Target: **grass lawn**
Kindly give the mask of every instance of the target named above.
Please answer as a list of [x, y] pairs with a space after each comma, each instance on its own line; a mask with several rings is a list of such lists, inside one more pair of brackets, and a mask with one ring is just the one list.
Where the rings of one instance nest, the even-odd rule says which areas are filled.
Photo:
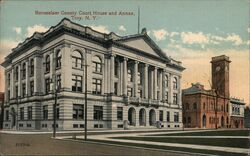
[[176, 133], [164, 134], [154, 135], [157, 136], [250, 136], [250, 130], [221, 130], [223, 131], [217, 130], [219, 131], [210, 131], [198, 132], [194, 132], [180, 133]]
[[[176, 152], [180, 151], [181, 152], [187, 152], [194, 153], [194, 155], [209, 154], [215, 155], [230, 156], [246, 156], [246, 154], [235, 153], [219, 151], [207, 150], [193, 149], [189, 148], [175, 147], [164, 146], [152, 145], [139, 144], [133, 143], [125, 143], [113, 141], [101, 141], [93, 140], [89, 139], [89, 141], [91, 141], [99, 143], [107, 143], [116, 146], [118, 145], [131, 146], [131, 148], [136, 147], [140, 147], [154, 149], [166, 150]], [[78, 140], [82, 140], [84, 139], [80, 139]]]
[[191, 138], [166, 138], [168, 137], [160, 138], [145, 137], [147, 136], [143, 137], [116, 137], [113, 139], [122, 139], [133, 140], [150, 141], [157, 142], [174, 143], [187, 144], [206, 145], [216, 146], [229, 147], [246, 148], [250, 148], [250, 140], [246, 138], [233, 139], [225, 138]]

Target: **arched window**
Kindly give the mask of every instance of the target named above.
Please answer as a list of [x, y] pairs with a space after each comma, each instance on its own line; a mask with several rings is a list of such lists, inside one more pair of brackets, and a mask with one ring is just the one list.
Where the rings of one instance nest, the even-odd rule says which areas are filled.
[[60, 68], [61, 67], [61, 63], [62, 55], [60, 50], [59, 49], [56, 53], [56, 68]]
[[50, 56], [48, 54], [45, 59], [45, 70], [46, 72], [50, 72]]
[[102, 71], [102, 63], [101, 59], [97, 56], [94, 56], [93, 59], [93, 64], [94, 72], [101, 73]]
[[31, 59], [30, 62], [30, 76], [33, 76], [34, 74], [34, 59]]
[[177, 89], [177, 78], [175, 76], [173, 79], [173, 89]]
[[26, 63], [23, 63], [22, 66], [22, 78], [25, 79], [26, 77]]
[[73, 51], [72, 58], [72, 66], [76, 68], [83, 68], [83, 58], [82, 54], [78, 51]]

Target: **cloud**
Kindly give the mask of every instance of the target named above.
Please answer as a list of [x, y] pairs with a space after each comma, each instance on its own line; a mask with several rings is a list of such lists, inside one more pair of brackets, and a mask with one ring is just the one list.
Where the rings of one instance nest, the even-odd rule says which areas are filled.
[[120, 25], [119, 28], [120, 31], [124, 31], [125, 33], [126, 29], [123, 25]]
[[228, 35], [225, 40], [228, 41], [234, 42], [232, 43], [235, 45], [239, 45], [243, 43], [243, 42], [239, 35], [237, 35], [233, 33], [234, 34], [228, 34]]
[[38, 25], [37, 24], [32, 26], [27, 27], [27, 32], [26, 36], [28, 37], [32, 36], [34, 32], [46, 32], [49, 28], [42, 25], [40, 25], [42, 24]]
[[209, 39], [208, 36], [204, 35], [203, 32], [194, 33], [192, 32], [182, 32], [181, 35], [181, 39], [183, 43], [190, 44], [205, 44], [209, 43]]
[[21, 27], [13, 27], [13, 30], [18, 34], [20, 34], [22, 30]]
[[161, 29], [157, 30], [152, 30], [153, 34], [153, 35], [156, 39], [156, 41], [158, 41], [165, 40], [167, 35], [169, 35], [169, 33], [164, 29]]
[[89, 27], [93, 28], [92, 29], [102, 33], [108, 33], [111, 31], [109, 31], [107, 26], [100, 25], [96, 26], [94, 25]]

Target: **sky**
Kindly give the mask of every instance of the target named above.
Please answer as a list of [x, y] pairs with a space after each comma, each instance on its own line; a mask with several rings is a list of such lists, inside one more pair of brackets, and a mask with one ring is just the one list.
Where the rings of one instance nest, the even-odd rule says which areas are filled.
[[[44, 32], [52, 26], [57, 24], [62, 18], [67, 17], [72, 21], [82, 25], [89, 26], [98, 31], [106, 33], [114, 32], [122, 36], [134, 34], [138, 33], [138, 6], [140, 9], [140, 30], [145, 27], [149, 35], [168, 56], [176, 60], [181, 61], [186, 70], [183, 71], [182, 80], [182, 89], [190, 87], [192, 83], [200, 82], [205, 85], [206, 90], [210, 88], [209, 82], [211, 82], [211, 57], [221, 55], [225, 55], [229, 56], [231, 61], [230, 68], [230, 95], [244, 100], [248, 105], [250, 100], [250, 59], [249, 50], [250, 20], [249, 0], [241, 0], [237, 1], [233, 0], [177, 0], [135, 1], [129, 0], [117, 1], [113, 0], [107, 1], [94, 0], [90, 1], [21, 1], [5, 0], [0, 2], [0, 62], [4, 61], [4, 57], [10, 53], [11, 49], [31, 35], [36, 31], [40, 32]], [[3, 68], [0, 66], [0, 91], [4, 91]], [[36, 15], [35, 11], [43, 12], [48, 11], [59, 12], [59, 15]], [[99, 15], [89, 16], [84, 16], [89, 12], [93, 13], [97, 11]], [[74, 17], [67, 13], [74, 12], [78, 13]], [[85, 15], [79, 15], [80, 12], [85, 13]], [[120, 12], [125, 12], [129, 14], [120, 14]], [[109, 15], [100, 15], [105, 12]], [[78, 20], [80, 16], [82, 19]]]

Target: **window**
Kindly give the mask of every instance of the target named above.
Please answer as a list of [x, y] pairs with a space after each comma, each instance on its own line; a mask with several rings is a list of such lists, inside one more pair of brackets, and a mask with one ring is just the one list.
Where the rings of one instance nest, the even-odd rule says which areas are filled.
[[94, 120], [103, 120], [103, 107], [101, 106], [94, 106]]
[[186, 110], [189, 110], [189, 103], [186, 103]]
[[84, 105], [78, 104], [73, 104], [73, 119], [78, 119], [79, 120], [84, 119]]
[[56, 77], [57, 82], [57, 86], [56, 90], [59, 91], [60, 91], [61, 87], [61, 75], [57, 75], [57, 79]]
[[50, 72], [50, 56], [48, 54], [45, 58], [45, 72]]
[[32, 106], [29, 106], [28, 109], [28, 120], [32, 120]]
[[133, 94], [132, 89], [133, 88], [128, 87], [127, 90], [127, 95], [128, 97], [132, 97], [132, 92]]
[[20, 120], [24, 120], [24, 107], [23, 107], [21, 108], [20, 109]]
[[8, 122], [9, 118], [9, 110], [6, 110], [6, 114], [5, 118]]
[[174, 112], [174, 122], [179, 122], [179, 112]]
[[142, 76], [141, 72], [138, 72], [138, 78], [137, 76], [138, 79], [137, 80], [139, 85], [141, 85], [142, 79], [142, 78], [141, 74]]
[[8, 79], [8, 83], [7, 81], [9, 87], [10, 85], [11, 77], [9, 72], [7, 79]]
[[45, 81], [45, 93], [48, 94], [49, 94], [50, 90], [50, 78], [46, 78]]
[[123, 107], [117, 107], [117, 120], [123, 120]]
[[16, 98], [18, 98], [18, 86], [16, 86], [15, 89]]
[[73, 67], [78, 68], [83, 68], [83, 59], [82, 54], [78, 51], [74, 51], [72, 55], [72, 63]]
[[77, 92], [82, 92], [82, 76], [76, 75], [72, 75], [72, 91]]
[[48, 107], [49, 106], [45, 105], [43, 107], [43, 119], [48, 119]]
[[60, 50], [57, 50], [56, 55], [56, 68], [60, 68], [61, 67], [61, 63], [62, 55]]
[[118, 83], [116, 81], [114, 84], [114, 95], [118, 95]]
[[22, 85], [22, 97], [25, 97], [26, 91], [26, 84], [24, 82]]
[[15, 69], [15, 80], [18, 81], [19, 71], [18, 65]]
[[34, 93], [34, 81], [30, 81], [30, 95], [32, 96]]
[[165, 101], [168, 102], [168, 91], [166, 91], [165, 94]]
[[168, 78], [168, 75], [165, 75], [165, 86], [167, 89], [168, 85], [168, 80], [169, 82]]
[[138, 89], [138, 94], [141, 99], [142, 97], [142, 89]]
[[26, 64], [24, 62], [22, 65], [22, 78], [25, 79], [26, 77]]
[[101, 59], [97, 56], [94, 56], [93, 61], [93, 66], [94, 70], [92, 71], [99, 73], [103, 72], [102, 71], [102, 63]]
[[188, 123], [191, 123], [191, 117], [188, 117]]
[[163, 122], [163, 110], [160, 110], [159, 113], [159, 121]]
[[56, 106], [56, 119], [59, 119], [60, 115], [60, 105], [58, 103]]
[[167, 122], [170, 122], [170, 113], [171, 112], [167, 111]]
[[177, 104], [177, 93], [174, 93], [173, 96], [173, 104]]
[[118, 77], [119, 71], [119, 61], [117, 60], [115, 60], [115, 65], [114, 69], [115, 67], [114, 71], [114, 75], [117, 77]]
[[9, 102], [10, 98], [10, 90], [8, 90], [7, 95], [7, 99]]
[[93, 77], [92, 88], [92, 93], [95, 94], [101, 94], [101, 88], [102, 80], [94, 78]]
[[206, 104], [204, 102], [203, 104], [203, 108], [205, 111], [206, 107]]
[[173, 79], [173, 89], [177, 89], [177, 78], [175, 76]]
[[30, 62], [30, 76], [34, 76], [34, 59], [31, 59]]
[[193, 109], [196, 110], [197, 108], [197, 104], [195, 102], [193, 105]]
[[130, 69], [129, 68], [127, 72], [128, 76], [128, 82], [132, 82], [133, 80], [132, 74], [132, 70]]

